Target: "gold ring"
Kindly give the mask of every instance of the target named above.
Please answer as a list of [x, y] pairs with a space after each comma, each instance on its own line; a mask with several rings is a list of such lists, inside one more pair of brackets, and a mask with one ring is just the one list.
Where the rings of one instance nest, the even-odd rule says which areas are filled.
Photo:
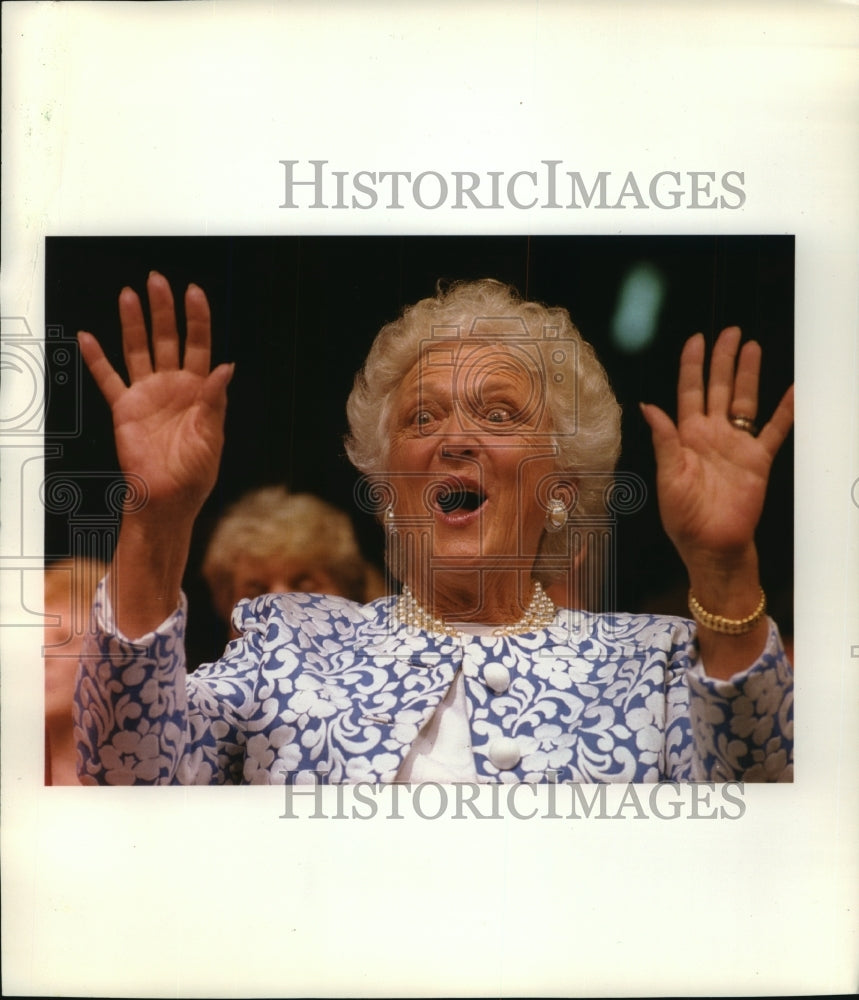
[[745, 416], [733, 414], [729, 416], [729, 422], [738, 429], [749, 433], [755, 437], [758, 435], [759, 431], [757, 426], [752, 418]]

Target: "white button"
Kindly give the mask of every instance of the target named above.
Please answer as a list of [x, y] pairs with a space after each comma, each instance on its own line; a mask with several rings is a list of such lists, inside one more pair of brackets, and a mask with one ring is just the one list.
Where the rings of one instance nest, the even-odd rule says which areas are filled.
[[510, 770], [518, 764], [521, 758], [521, 753], [517, 742], [509, 737], [498, 737], [489, 744], [489, 759], [499, 770]]
[[508, 689], [510, 682], [510, 675], [508, 669], [502, 664], [490, 662], [485, 666], [484, 675], [486, 684], [497, 693], [502, 693]]

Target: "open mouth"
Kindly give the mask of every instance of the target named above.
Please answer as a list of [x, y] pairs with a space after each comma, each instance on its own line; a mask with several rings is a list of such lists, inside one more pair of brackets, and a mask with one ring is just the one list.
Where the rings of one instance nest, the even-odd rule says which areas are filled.
[[446, 515], [457, 513], [472, 513], [478, 510], [486, 502], [487, 496], [484, 492], [475, 486], [460, 484], [445, 484], [440, 487], [435, 498], [436, 505]]

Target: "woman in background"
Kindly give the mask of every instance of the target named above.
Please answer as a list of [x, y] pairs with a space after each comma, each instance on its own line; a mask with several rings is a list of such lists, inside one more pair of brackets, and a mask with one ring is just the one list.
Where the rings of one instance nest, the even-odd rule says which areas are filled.
[[202, 566], [202, 573], [209, 587], [216, 610], [225, 623], [230, 623], [232, 612], [239, 600], [274, 592], [304, 592], [336, 595], [363, 603], [385, 594], [383, 576], [361, 555], [349, 515], [311, 493], [291, 494], [282, 486], [268, 486], [247, 493], [229, 507], [219, 520], [209, 540]]

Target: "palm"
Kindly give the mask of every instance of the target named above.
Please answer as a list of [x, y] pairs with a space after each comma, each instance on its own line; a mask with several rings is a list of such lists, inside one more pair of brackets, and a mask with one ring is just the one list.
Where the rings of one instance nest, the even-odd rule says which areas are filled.
[[[769, 468], [765, 456], [761, 456], [751, 436], [728, 425], [723, 429], [705, 417], [689, 421], [680, 434], [681, 450], [669, 471], [661, 464], [657, 480], [660, 507], [666, 531], [678, 547], [694, 540], [704, 549], [739, 548], [752, 537], [761, 513]], [[748, 441], [737, 438], [742, 433]]]
[[155, 274], [148, 283], [153, 324], [151, 353], [139, 301], [132, 291], [125, 289], [120, 298], [124, 353], [131, 383], [127, 387], [89, 335], [82, 336], [81, 345], [85, 360], [112, 410], [118, 458], [124, 473], [138, 476], [145, 481], [149, 504], [157, 510], [175, 506], [194, 515], [215, 483], [222, 448], [226, 385], [232, 369], [224, 365], [210, 372], [210, 338], [208, 305], [201, 289], [191, 288], [185, 297], [188, 328], [183, 364], [179, 365], [179, 343], [172, 297], [167, 281]]
[[147, 380], [134, 384], [116, 404], [113, 413], [118, 458], [123, 471], [136, 473], [145, 479], [151, 500], [173, 498], [185, 494], [190, 498], [203, 499], [213, 487], [217, 472], [222, 443], [220, 420], [199, 399], [203, 380], [186, 372], [155, 373]]
[[682, 353], [678, 389], [678, 421], [676, 427], [663, 411], [649, 405], [643, 410], [652, 430], [658, 466], [657, 483], [660, 509], [665, 530], [686, 562], [697, 557], [721, 557], [751, 546], [762, 509], [772, 460], [791, 427], [792, 417], [792, 389], [786, 395], [757, 438], [731, 424], [729, 417], [734, 414], [755, 418], [761, 353], [757, 344], [747, 343], [737, 359], [739, 329], [725, 329], [714, 347], [709, 383], [705, 394], [703, 380], [704, 342], [700, 335], [690, 340]]

